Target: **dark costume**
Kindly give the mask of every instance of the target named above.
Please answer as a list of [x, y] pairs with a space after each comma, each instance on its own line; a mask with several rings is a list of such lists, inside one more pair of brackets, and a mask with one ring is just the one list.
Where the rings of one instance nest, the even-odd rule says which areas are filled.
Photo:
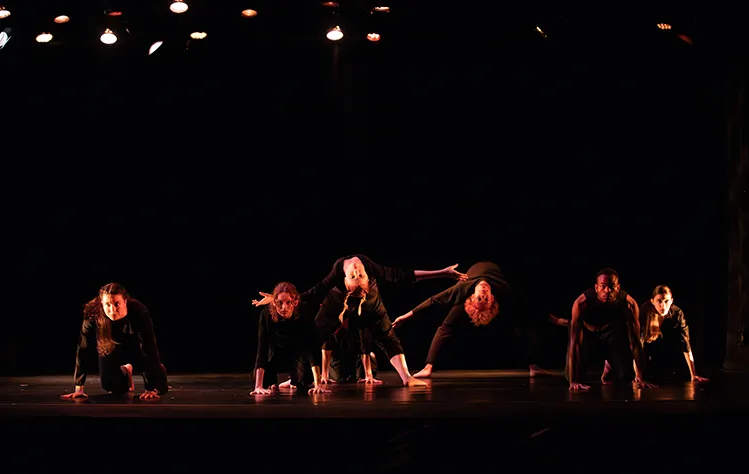
[[85, 318], [82, 325], [76, 357], [74, 384], [80, 386], [84, 385], [90, 371], [89, 362], [92, 353], [97, 351], [98, 332], [105, 329], [102, 324], [111, 326], [111, 335], [115, 345], [111, 353], [104, 355], [98, 354], [100, 381], [103, 389], [116, 394], [122, 394], [129, 391], [129, 377], [121, 370], [121, 366], [130, 363], [137, 370], [141, 371], [146, 390], [157, 390], [161, 395], [169, 391], [165, 369], [161, 363], [154, 332], [152, 319], [146, 306], [136, 299], [130, 298], [127, 302], [127, 316], [114, 322], [104, 317], [101, 322], [94, 318]]
[[691, 380], [691, 374], [684, 355], [691, 352], [689, 329], [682, 310], [676, 305], [671, 306], [666, 316], [661, 316], [649, 300], [640, 306], [640, 329], [645, 357], [648, 362], [648, 379], [658, 383], [674, 378], [685, 380]]

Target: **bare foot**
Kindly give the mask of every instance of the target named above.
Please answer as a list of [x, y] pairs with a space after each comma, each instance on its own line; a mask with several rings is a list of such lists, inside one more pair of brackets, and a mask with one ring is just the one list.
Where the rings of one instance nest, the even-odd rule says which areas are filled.
[[286, 389], [290, 387], [291, 386], [291, 382], [290, 379], [286, 381], [281, 383], [278, 387], [280, 389]]
[[133, 372], [133, 368], [131, 364], [130, 365], [129, 363], [122, 366], [121, 365], [121, 369], [128, 377], [128, 391], [130, 392], [134, 392], [135, 387], [134, 386], [134, 381], [132, 376]]
[[602, 384], [607, 385], [612, 384], [612, 382], [608, 377], [610, 373], [611, 369], [609, 362], [606, 359], [603, 372], [601, 376], [601, 380]]
[[428, 386], [428, 382], [414, 378], [417, 376], [415, 375], [408, 379], [408, 380], [406, 384], [404, 385], [411, 387], [419, 387]]
[[552, 375], [551, 373], [535, 364], [531, 364], [529, 368], [529, 375], [531, 378], [539, 376], [547, 376]]
[[417, 378], [429, 378], [431, 375], [431, 369], [429, 369], [425, 368], [414, 374], [413, 375], [412, 377]]

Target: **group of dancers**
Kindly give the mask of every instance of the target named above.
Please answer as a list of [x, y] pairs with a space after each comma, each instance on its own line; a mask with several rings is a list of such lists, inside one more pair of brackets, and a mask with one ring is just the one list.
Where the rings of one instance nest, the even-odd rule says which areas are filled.
[[[254, 369], [255, 384], [250, 396], [263, 396], [281, 392], [314, 394], [331, 392], [325, 385], [353, 381], [378, 385], [376, 349], [385, 355], [405, 386], [415, 387], [427, 385], [423, 379], [431, 376], [442, 345], [465, 326], [481, 328], [507, 317], [527, 324], [529, 315], [523, 313], [522, 301], [497, 264], [486, 261], [476, 262], [464, 273], [457, 270], [457, 264], [438, 270], [415, 270], [381, 265], [364, 255], [356, 254], [337, 259], [328, 275], [308, 290], [300, 292], [292, 282], [277, 283], [271, 292], [260, 292], [261, 299], [252, 299], [252, 305], [262, 308], [259, 316], [257, 353]], [[604, 268], [596, 275], [594, 284], [575, 300], [569, 318], [558, 318], [548, 312], [543, 320], [570, 328], [565, 373], [571, 391], [590, 390], [586, 368], [593, 355], [600, 355], [603, 366], [601, 383], [631, 383], [640, 388], [647, 388], [674, 378], [702, 382], [707, 380], [696, 373], [687, 324], [682, 310], [673, 304], [673, 294], [668, 286], [655, 287], [649, 300], [640, 305], [620, 287], [619, 276], [612, 268]], [[82, 326], [76, 356], [73, 392], [62, 395], [64, 399], [87, 398], [84, 387], [89, 370], [90, 351], [97, 351], [102, 389], [112, 393], [134, 392], [133, 367], [141, 371], [145, 387], [140, 399], [157, 399], [169, 390], [166, 371], [159, 354], [151, 318], [146, 306], [133, 297], [119, 283], [109, 283], [100, 289], [99, 294], [84, 306]], [[396, 329], [426, 310], [443, 308], [448, 314], [435, 333], [423, 369], [411, 375]], [[406, 286], [418, 281], [435, 278], [457, 280], [452, 286], [430, 297], [406, 313], [391, 321], [379, 290], [378, 283]], [[548, 373], [531, 359], [528, 366], [530, 377]], [[280, 373], [290, 373], [289, 379], [279, 384]]]

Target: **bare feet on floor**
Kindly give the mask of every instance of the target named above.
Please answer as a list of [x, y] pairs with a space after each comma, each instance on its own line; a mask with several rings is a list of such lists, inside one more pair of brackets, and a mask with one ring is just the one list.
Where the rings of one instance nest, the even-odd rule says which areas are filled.
[[429, 378], [432, 372], [430, 368], [425, 368], [414, 374], [413, 375], [414, 378]]
[[550, 372], [542, 368], [535, 364], [531, 364], [529, 367], [529, 375], [531, 378], [535, 377], [544, 376], [548, 376], [552, 375]]
[[406, 386], [411, 387], [424, 387], [429, 385], [426, 381], [417, 379], [415, 375], [408, 379]]

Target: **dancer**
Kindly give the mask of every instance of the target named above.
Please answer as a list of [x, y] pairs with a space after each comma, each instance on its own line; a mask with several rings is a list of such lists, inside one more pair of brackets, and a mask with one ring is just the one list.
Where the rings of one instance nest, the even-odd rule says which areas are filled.
[[[279, 389], [286, 389], [293, 393], [308, 386], [305, 380], [305, 363], [309, 365], [313, 380], [313, 386], [308, 389], [308, 394], [331, 392], [321, 387], [320, 346], [313, 321], [307, 312], [300, 309], [300, 294], [295, 286], [288, 282], [280, 282], [274, 288], [272, 295], [272, 302], [261, 311], [258, 327], [258, 342], [255, 369], [255, 387], [249, 395], [267, 395]], [[278, 373], [286, 364], [292, 368], [290, 382], [282, 387], [278, 387]]]
[[131, 297], [123, 286], [117, 283], [110, 283], [100, 288], [98, 295], [84, 306], [82, 327], [77, 348], [74, 381], [74, 392], [61, 395], [62, 399], [76, 399], [87, 398], [84, 388], [89, 371], [91, 353], [95, 349], [98, 355], [100, 382], [103, 389], [114, 394], [122, 394], [134, 391], [133, 372], [135, 367], [142, 367], [142, 375], [145, 385], [145, 390], [138, 398], [148, 400], [158, 399], [169, 390], [165, 369], [161, 363], [152, 321], [148, 308], [140, 301]]
[[618, 382], [633, 382], [640, 388], [655, 386], [641, 379], [645, 372], [646, 362], [639, 335], [639, 307], [634, 299], [620, 288], [618, 272], [610, 268], [604, 268], [597, 273], [595, 286], [586, 290], [574, 302], [571, 315], [567, 370], [570, 391], [582, 391], [589, 390], [590, 386], [582, 383], [585, 372], [585, 359], [597, 349], [604, 353], [604, 358], [609, 364], [611, 377]]
[[709, 379], [697, 375], [690, 340], [689, 328], [682, 310], [673, 303], [673, 295], [671, 289], [665, 285], [658, 285], [653, 291], [649, 300], [640, 307], [641, 337], [644, 353], [647, 360], [651, 380], [658, 382], [667, 381], [674, 376], [678, 378], [696, 382], [704, 382]]
[[[513, 293], [505, 275], [496, 263], [485, 261], [475, 263], [469, 268], [466, 280], [456, 283], [451, 287], [427, 299], [408, 312], [395, 319], [393, 326], [398, 328], [415, 315], [435, 306], [448, 307], [450, 308], [447, 316], [434, 335], [426, 360], [426, 365], [413, 377], [424, 378], [431, 376], [443, 345], [454, 337], [459, 332], [471, 326], [486, 327], [496, 319], [499, 314], [510, 308], [501, 308], [509, 305]], [[531, 360], [529, 366], [531, 377], [548, 373]], [[528, 321], [515, 314], [515, 325], [522, 323], [527, 336], [534, 328], [527, 326]], [[521, 309], [515, 305], [514, 311]], [[531, 351], [531, 359], [535, 354]]]
[[[465, 281], [466, 275], [456, 270], [457, 264], [438, 270], [410, 270], [380, 265], [361, 253], [337, 259], [328, 275], [322, 280], [301, 295], [301, 300], [306, 303], [321, 305], [315, 320], [322, 341], [328, 341], [337, 328], [336, 319], [341, 325], [349, 314], [350, 305], [356, 304], [356, 317], [365, 316], [358, 322], [357, 326], [367, 331], [386, 348], [386, 353], [405, 385], [414, 386], [426, 384], [413, 378], [408, 369], [400, 342], [392, 329], [392, 325], [380, 296], [377, 284], [377, 279], [394, 284], [410, 283], [427, 279], [446, 277]], [[371, 361], [367, 352], [361, 355], [365, 370], [364, 383], [378, 383], [371, 372]], [[263, 299], [251, 301], [256, 306], [268, 304], [271, 300], [271, 294], [261, 292]], [[366, 301], [367, 309], [363, 310]]]

